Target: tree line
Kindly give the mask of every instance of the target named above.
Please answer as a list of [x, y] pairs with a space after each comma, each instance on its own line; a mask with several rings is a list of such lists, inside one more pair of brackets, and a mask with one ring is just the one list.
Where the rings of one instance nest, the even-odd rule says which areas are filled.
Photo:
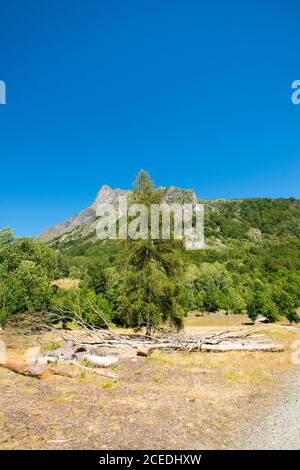
[[[220, 310], [233, 314], [247, 312], [251, 321], [262, 315], [272, 322], [285, 317], [291, 322], [297, 322], [299, 318], [296, 310], [300, 304], [300, 215], [298, 202], [293, 199], [283, 200], [208, 201], [205, 227], [207, 248], [199, 251], [186, 251], [180, 241], [171, 240], [167, 241], [155, 240], [89, 242], [89, 238], [63, 246], [50, 247], [35, 239], [15, 237], [10, 229], [0, 230], [0, 323], [4, 323], [21, 314], [32, 315], [58, 309], [71, 312], [80, 306], [80, 310], [86, 321], [97, 326], [103, 326], [103, 321], [88, 306], [92, 303], [100, 309], [107, 320], [121, 326], [138, 328], [145, 327], [149, 335], [153, 327], [168, 324], [180, 329], [188, 311], [213, 312]], [[134, 201], [148, 206], [157, 201], [162, 192], [156, 189], [147, 173], [141, 170], [134, 184]], [[69, 290], [60, 289], [54, 281], [65, 277], [79, 279], [80, 283]]]

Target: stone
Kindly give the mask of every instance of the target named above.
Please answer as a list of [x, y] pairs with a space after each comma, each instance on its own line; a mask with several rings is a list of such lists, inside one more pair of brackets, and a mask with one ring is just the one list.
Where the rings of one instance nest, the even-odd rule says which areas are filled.
[[[55, 226], [49, 228], [45, 231], [36, 237], [44, 242], [48, 242], [56, 238], [60, 238], [62, 240], [74, 240], [85, 236], [92, 233], [95, 229], [97, 225], [97, 207], [102, 204], [110, 204], [117, 210], [119, 202], [119, 197], [129, 196], [132, 194], [132, 190], [112, 189], [107, 185], [103, 185], [98, 194], [93, 204], [68, 220]], [[163, 202], [170, 204], [176, 203], [180, 204], [184, 203], [192, 203], [194, 206], [198, 202], [196, 194], [193, 190], [187, 190], [175, 187], [174, 185], [167, 188], [162, 188], [165, 192], [163, 199]]]

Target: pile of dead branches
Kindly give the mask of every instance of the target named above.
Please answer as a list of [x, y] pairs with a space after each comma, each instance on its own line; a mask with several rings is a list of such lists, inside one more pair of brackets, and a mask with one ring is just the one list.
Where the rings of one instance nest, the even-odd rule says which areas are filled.
[[[97, 314], [105, 326], [104, 328], [98, 328], [93, 326], [85, 321], [80, 311], [74, 312], [69, 312], [61, 309], [51, 313], [51, 321], [45, 321], [45, 315], [42, 323], [40, 316], [35, 320], [37, 323], [32, 323], [32, 328], [53, 332], [58, 335], [65, 341], [69, 343], [87, 345], [95, 345], [107, 348], [126, 347], [145, 351], [145, 355], [149, 355], [156, 350], [183, 351], [193, 352], [196, 351], [214, 351], [219, 352], [237, 350], [260, 351], [270, 351], [272, 352], [285, 350], [283, 344], [277, 343], [268, 338], [257, 326], [250, 327], [236, 328], [219, 332], [212, 332], [194, 335], [187, 335], [183, 333], [165, 329], [152, 327], [154, 332], [151, 336], [136, 333], [130, 334], [121, 334], [115, 331], [107, 321], [100, 310], [90, 303], [89, 306], [93, 313]], [[72, 323], [77, 325], [77, 328], [70, 330], [58, 328], [53, 325], [63, 317], [65, 322], [69, 314], [69, 319]]]

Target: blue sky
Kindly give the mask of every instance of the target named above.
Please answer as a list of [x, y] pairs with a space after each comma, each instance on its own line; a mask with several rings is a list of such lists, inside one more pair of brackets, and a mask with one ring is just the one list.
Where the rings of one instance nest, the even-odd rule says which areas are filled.
[[157, 185], [175, 185], [195, 189], [201, 198], [266, 197], [300, 197], [300, 107], [291, 104], [291, 82], [300, 78], [299, 39], [299, 1], [256, 1], [144, 0], [53, 0], [45, 2], [29, 0], [11, 0], [0, 5], [0, 78], [7, 84], [7, 105], [0, 105], [0, 147], [1, 169], [0, 200], [0, 227], [9, 226], [19, 235], [35, 235], [49, 226], [68, 218], [91, 203], [101, 185], [106, 183], [113, 187], [128, 188], [140, 168], [148, 169]]

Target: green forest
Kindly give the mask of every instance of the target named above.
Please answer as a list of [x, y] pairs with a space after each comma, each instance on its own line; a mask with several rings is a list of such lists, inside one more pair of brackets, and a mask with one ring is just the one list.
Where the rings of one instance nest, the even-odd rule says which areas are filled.
[[[272, 323], [285, 317], [291, 322], [298, 322], [297, 308], [300, 304], [300, 201], [296, 199], [254, 199], [201, 201], [205, 203], [205, 250], [186, 251], [180, 241], [143, 240], [133, 241], [95, 240], [95, 233], [73, 240], [63, 241], [57, 240], [49, 246], [33, 238], [17, 238], [9, 227], [0, 230], [0, 324], [5, 324], [20, 317], [46, 314], [56, 309], [75, 311], [79, 307], [86, 321], [95, 326], [103, 326], [103, 322], [88, 305], [96, 305], [108, 323], [138, 329], [144, 326], [149, 334], [153, 326], [164, 325], [173, 326], [178, 329], [183, 327], [185, 317], [189, 311], [206, 312], [224, 311], [229, 314], [246, 313], [253, 322], [260, 314]], [[147, 173], [141, 171], [134, 184], [134, 200], [149, 205], [158, 199], [161, 191], [156, 189]], [[53, 281], [62, 278], [79, 279], [79, 284], [68, 290], [59, 288]]]

